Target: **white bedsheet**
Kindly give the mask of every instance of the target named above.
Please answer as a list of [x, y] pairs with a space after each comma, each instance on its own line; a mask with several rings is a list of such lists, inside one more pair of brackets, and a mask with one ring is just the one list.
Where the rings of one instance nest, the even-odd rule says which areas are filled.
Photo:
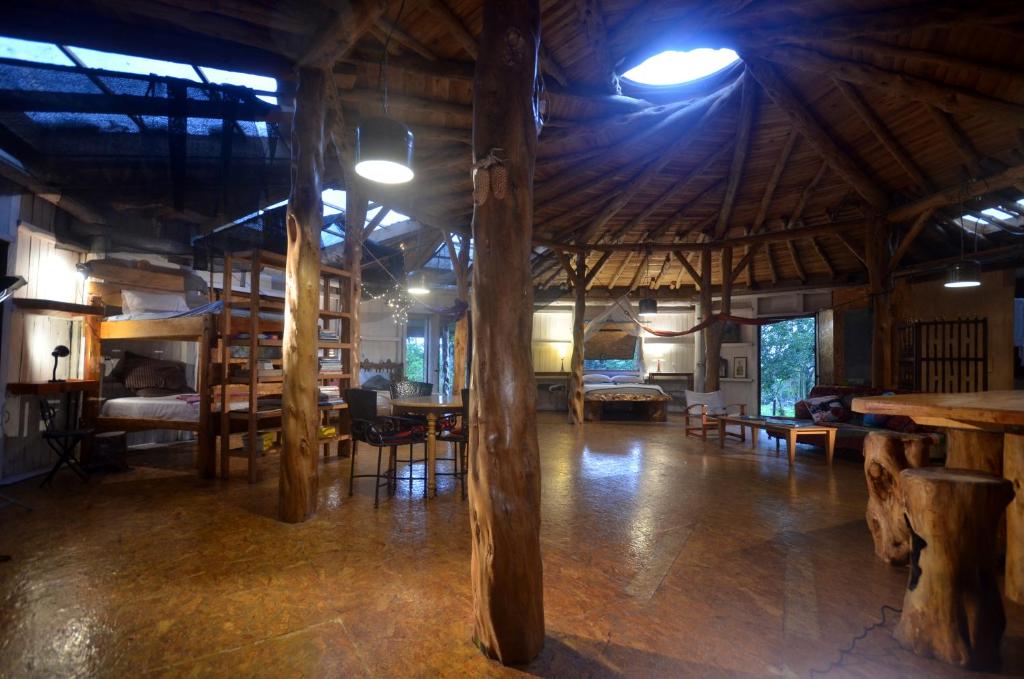
[[620, 383], [618, 384], [612, 383], [592, 383], [583, 385], [585, 395], [590, 393], [599, 392], [626, 393], [642, 393], [646, 394], [655, 393], [667, 396], [661, 386], [654, 384]]
[[185, 421], [199, 421], [199, 401], [191, 404], [173, 395], [159, 397], [126, 397], [107, 400], [103, 405], [100, 413], [102, 417], [109, 417]]

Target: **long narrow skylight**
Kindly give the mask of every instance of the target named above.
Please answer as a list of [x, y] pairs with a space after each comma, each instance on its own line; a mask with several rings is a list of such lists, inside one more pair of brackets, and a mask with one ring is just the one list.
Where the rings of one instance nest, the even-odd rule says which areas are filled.
[[1014, 216], [1000, 209], [993, 207], [990, 208], [987, 208], [981, 211], [982, 214], [1001, 220], [1005, 220], [1012, 219]]
[[86, 67], [143, 75], [154, 75], [184, 79], [200, 82], [199, 76], [191, 66], [186, 64], [102, 51], [79, 47], [68, 47], [81, 60]]
[[640, 84], [657, 86], [678, 85], [705, 77], [721, 70], [737, 61], [739, 57], [735, 51], [728, 49], [697, 48], [692, 50], [684, 51], [668, 50], [652, 56], [640, 64], [622, 74], [623, 78]]
[[54, 44], [45, 43], [0, 36], [0, 57], [14, 59], [36, 63], [41, 63], [55, 65], [74, 66], [74, 62]]
[[[277, 80], [271, 77], [224, 70], [200, 65], [198, 68], [209, 82], [216, 84], [234, 85], [248, 88], [260, 92], [277, 92], [278, 86]], [[261, 94], [257, 98], [277, 106], [278, 101], [277, 97]]]

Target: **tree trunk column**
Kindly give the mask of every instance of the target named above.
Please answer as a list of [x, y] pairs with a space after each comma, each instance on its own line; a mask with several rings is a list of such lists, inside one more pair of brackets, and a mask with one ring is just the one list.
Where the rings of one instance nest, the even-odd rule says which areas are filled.
[[317, 351], [320, 292], [320, 232], [322, 225], [321, 179], [323, 167], [324, 103], [326, 99], [326, 80], [323, 72], [315, 69], [300, 69], [292, 133], [292, 185], [287, 212], [286, 290], [283, 347], [284, 380], [282, 397], [283, 409], [282, 421], [283, 441], [280, 463], [279, 512], [281, 520], [292, 523], [305, 521], [315, 513], [317, 501], [318, 471]]
[[570, 365], [569, 392], [569, 417], [570, 423], [582, 425], [585, 419], [583, 378], [584, 370], [584, 324], [586, 308], [586, 255], [581, 252], [577, 254], [574, 281], [575, 300], [573, 318], [573, 347]]
[[540, 473], [535, 412], [536, 393], [531, 350], [533, 304], [530, 261], [533, 213], [533, 177], [538, 128], [535, 94], [540, 28], [539, 0], [486, 0], [474, 82], [473, 142], [475, 160], [497, 153], [507, 175], [507, 189], [500, 198], [494, 194], [474, 211], [474, 238], [476, 259], [473, 269], [473, 381], [469, 497], [472, 554], [471, 575], [475, 614], [475, 641], [483, 652], [505, 664], [524, 664], [538, 655], [544, 640], [542, 568], [539, 539], [540, 519]]
[[893, 635], [900, 644], [918, 654], [973, 669], [993, 668], [999, 666], [999, 649], [1005, 626], [1005, 617], [996, 574], [995, 536], [999, 519], [1014, 494], [1010, 482], [989, 474], [936, 467], [904, 470], [901, 477], [912, 541], [910, 576], [900, 619]]
[[[721, 322], [715, 321], [702, 331], [704, 339], [704, 353], [705, 371], [704, 392], [712, 392], [719, 390], [719, 372], [722, 335]], [[706, 321], [713, 317], [712, 286], [712, 254], [710, 249], [704, 249], [701, 254], [701, 273], [700, 292], [701, 322]]]
[[887, 235], [885, 225], [881, 220], [877, 220], [866, 230], [865, 247], [865, 257], [869, 281], [869, 292], [872, 310], [872, 352], [871, 356], [872, 386], [876, 388], [887, 388], [892, 386], [892, 345], [891, 312], [889, 303], [888, 284], [889, 273], [888, 268], [889, 257]]

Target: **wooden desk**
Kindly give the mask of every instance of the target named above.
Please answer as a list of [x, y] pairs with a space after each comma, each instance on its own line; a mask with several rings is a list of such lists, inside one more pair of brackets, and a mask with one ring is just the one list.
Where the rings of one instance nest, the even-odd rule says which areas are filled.
[[[995, 432], [1003, 436], [1002, 475], [1013, 483], [1017, 494], [1006, 510], [1007, 522], [1007, 545], [1005, 595], [1013, 601], [1024, 604], [1024, 490], [1024, 391], [989, 391], [954, 394], [918, 394], [881, 397], [858, 397], [852, 401], [852, 410], [864, 413], [907, 416], [922, 425], [969, 431]], [[950, 445], [954, 445], [965, 439], [950, 437]], [[956, 455], [961, 458], [969, 455]]]
[[391, 400], [393, 414], [398, 415], [405, 414], [425, 416], [427, 423], [426, 442], [427, 464], [427, 497], [436, 495], [436, 476], [435, 478], [437, 420], [438, 416], [461, 412], [462, 408], [461, 395], [453, 395], [448, 397], [441, 395], [407, 397]]
[[7, 391], [13, 396], [52, 396], [61, 395], [73, 392], [83, 392], [91, 396], [97, 396], [99, 392], [99, 380], [70, 379], [62, 382], [15, 382], [7, 384]]

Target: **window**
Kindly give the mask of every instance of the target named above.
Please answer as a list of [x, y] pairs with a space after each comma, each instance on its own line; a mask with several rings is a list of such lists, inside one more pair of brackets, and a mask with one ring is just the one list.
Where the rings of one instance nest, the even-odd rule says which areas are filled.
[[622, 74], [623, 79], [644, 85], [661, 86], [677, 85], [693, 81], [716, 73], [738, 61], [739, 57], [732, 49], [722, 49], [700, 48], [686, 51], [668, 50], [655, 55]]
[[637, 360], [633, 359], [596, 359], [592, 360], [584, 359], [584, 369], [587, 371], [596, 371], [594, 372], [609, 371], [615, 372], [617, 371], [634, 372], [638, 370]]

